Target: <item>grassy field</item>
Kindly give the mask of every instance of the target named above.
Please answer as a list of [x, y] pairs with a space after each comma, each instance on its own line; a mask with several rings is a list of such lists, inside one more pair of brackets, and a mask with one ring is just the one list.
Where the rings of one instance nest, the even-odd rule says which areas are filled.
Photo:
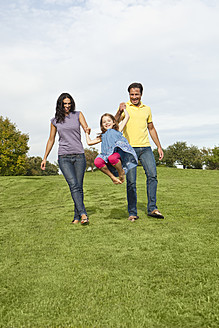
[[218, 284], [219, 264], [218, 257], [219, 191], [219, 171], [183, 170], [158, 167], [158, 206], [165, 216], [164, 220], [148, 218], [145, 211], [146, 206], [145, 179], [141, 166], [138, 173], [138, 207], [140, 219], [133, 223], [128, 221], [125, 185], [113, 185], [109, 179], [100, 172], [86, 173], [84, 186], [86, 207], [90, 218], [90, 226], [71, 225], [73, 206], [67, 184], [62, 176], [48, 177], [0, 177], [0, 213], [1, 221], [0, 239], [1, 243], [0, 308], [0, 327], [9, 328], [31, 328], [104, 327], [187, 328], [208, 328], [219, 327], [219, 299]]

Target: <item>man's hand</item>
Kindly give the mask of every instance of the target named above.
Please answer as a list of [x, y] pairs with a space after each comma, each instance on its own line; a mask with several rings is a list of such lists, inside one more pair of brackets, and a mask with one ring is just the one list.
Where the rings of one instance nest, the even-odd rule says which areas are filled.
[[163, 151], [161, 147], [159, 147], [158, 150], [159, 156], [159, 160], [162, 160], [164, 155]]
[[122, 113], [125, 108], [126, 110], [126, 104], [127, 103], [124, 102], [120, 103], [119, 108], [119, 113], [121, 114]]
[[122, 102], [121, 104], [120, 102], [119, 108], [115, 116], [116, 121], [119, 123], [121, 120], [121, 116], [124, 110], [125, 108], [126, 110], [126, 103]]
[[43, 159], [41, 163], [41, 169], [44, 170], [45, 170], [46, 166], [46, 159]]

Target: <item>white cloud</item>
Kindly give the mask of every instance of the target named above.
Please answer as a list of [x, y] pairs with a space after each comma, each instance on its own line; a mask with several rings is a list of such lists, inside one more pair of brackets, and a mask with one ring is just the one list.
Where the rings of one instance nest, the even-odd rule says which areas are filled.
[[[55, 101], [62, 91], [69, 91], [76, 100], [77, 108], [82, 110], [93, 129], [99, 129], [99, 118], [103, 112], [115, 112], [119, 102], [128, 99], [127, 86], [134, 81], [141, 81], [144, 86], [143, 102], [151, 106], [156, 128], [161, 137], [165, 133], [165, 144], [173, 140], [171, 132], [174, 127], [180, 131], [186, 126], [190, 128], [194, 145], [200, 140], [199, 131], [204, 124], [213, 125], [218, 121], [218, 106], [219, 61], [218, 57], [219, 25], [218, 21], [219, 5], [217, 1], [190, 0], [162, 0], [134, 1], [116, 0], [60, 1], [56, 0], [26, 1], [0, 3], [0, 34], [1, 42], [0, 65], [1, 72], [0, 95], [2, 100], [1, 115], [9, 117], [22, 131], [30, 134], [30, 154], [42, 156], [49, 130], [49, 120], [54, 114]], [[206, 138], [208, 144], [202, 146], [213, 146], [217, 137], [216, 130], [212, 128], [212, 138]], [[50, 157], [51, 162], [57, 157], [54, 150]]]

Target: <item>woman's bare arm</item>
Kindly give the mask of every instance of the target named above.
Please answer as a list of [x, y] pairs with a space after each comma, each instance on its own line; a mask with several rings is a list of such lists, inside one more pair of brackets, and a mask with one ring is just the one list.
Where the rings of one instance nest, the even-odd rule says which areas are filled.
[[57, 130], [55, 126], [51, 123], [50, 130], [50, 135], [48, 140], [47, 143], [44, 157], [41, 163], [41, 169], [44, 170], [45, 170], [46, 166], [46, 161], [49, 154], [54, 144]]
[[85, 133], [88, 132], [86, 133], [90, 134], [91, 129], [89, 128], [85, 118], [82, 112], [80, 112], [79, 117], [79, 121]]

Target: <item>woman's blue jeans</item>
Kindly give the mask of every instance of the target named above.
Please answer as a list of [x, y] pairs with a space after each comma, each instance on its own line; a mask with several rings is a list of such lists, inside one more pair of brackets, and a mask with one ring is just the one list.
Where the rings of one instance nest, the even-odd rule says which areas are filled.
[[82, 214], [87, 214], [84, 204], [83, 199], [84, 199], [83, 190], [83, 183], [84, 175], [86, 168], [86, 162], [85, 155], [83, 154], [71, 154], [69, 155], [59, 155], [58, 158], [58, 163], [61, 170], [69, 186], [72, 198], [74, 202], [75, 208], [75, 210], [74, 219], [78, 220], [80, 219]]
[[[153, 210], [157, 209], [156, 203], [157, 179], [156, 163], [154, 157], [151, 147], [133, 147], [144, 169], [147, 179], [146, 185], [147, 189], [147, 196], [148, 200], [147, 209], [148, 213], [152, 212]], [[136, 167], [130, 170], [129, 170], [126, 176], [127, 182], [127, 189], [128, 211], [130, 216], [137, 216], [137, 201], [136, 178]]]

